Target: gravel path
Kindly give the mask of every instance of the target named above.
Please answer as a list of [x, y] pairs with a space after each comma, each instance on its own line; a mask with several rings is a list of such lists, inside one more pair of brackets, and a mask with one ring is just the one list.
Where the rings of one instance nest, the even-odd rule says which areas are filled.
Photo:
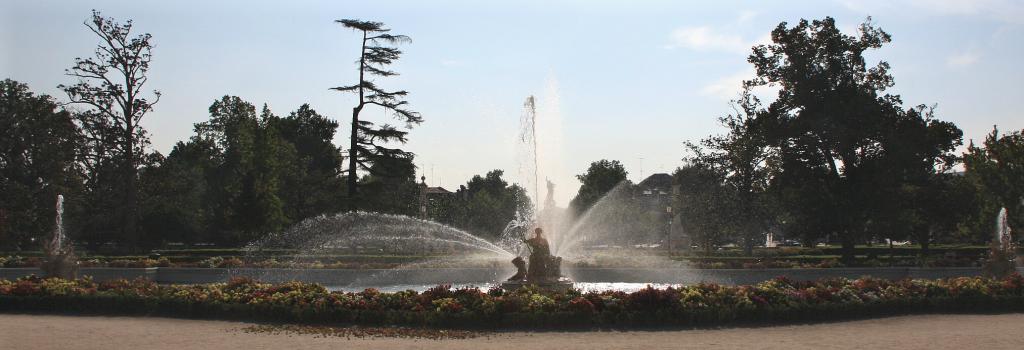
[[238, 322], [191, 320], [161, 318], [24, 315], [0, 314], [0, 349], [104, 349], [275, 349], [523, 349], [644, 349], [702, 349], [711, 348], [736, 349], [1024, 349], [1024, 314], [986, 315], [938, 315], [908, 316], [823, 324], [770, 327], [672, 331], [493, 333], [470, 339], [437, 340], [388, 338], [351, 338], [280, 333], [248, 333], [243, 330], [253, 324]]

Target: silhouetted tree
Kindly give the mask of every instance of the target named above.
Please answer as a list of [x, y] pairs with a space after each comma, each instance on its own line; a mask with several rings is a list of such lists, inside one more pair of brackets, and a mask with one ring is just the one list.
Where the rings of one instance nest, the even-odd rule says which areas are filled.
[[295, 222], [309, 217], [339, 210], [344, 207], [344, 185], [342, 175], [342, 154], [340, 149], [332, 143], [338, 127], [337, 122], [319, 114], [307, 104], [304, 104], [284, 118], [275, 117], [269, 120], [269, 126], [275, 130], [282, 140], [291, 145], [295, 153], [294, 157], [283, 159], [280, 190], [280, 196], [284, 202], [285, 215]]
[[48, 95], [33, 95], [27, 85], [8, 79], [0, 81], [0, 131], [0, 178], [0, 248], [13, 249], [29, 248], [33, 238], [43, 238], [53, 229], [56, 195], [61, 194], [74, 199], [80, 190], [81, 181], [75, 162], [81, 143], [81, 135], [70, 113], [58, 108], [57, 103]]
[[[86, 27], [101, 39], [93, 58], [75, 58], [75, 65], [67, 71], [67, 75], [80, 78], [76, 84], [58, 86], [66, 92], [71, 102], [88, 106], [92, 111], [82, 114], [81, 123], [91, 141], [98, 142], [103, 151], [93, 153], [94, 161], [101, 163], [106, 159], [115, 160], [114, 168], [118, 173], [116, 187], [122, 195], [117, 205], [121, 224], [120, 231], [128, 247], [134, 248], [138, 242], [136, 222], [138, 217], [137, 198], [137, 174], [147, 141], [145, 130], [140, 126], [140, 122], [159, 100], [160, 92], [153, 91], [155, 99], [151, 101], [143, 96], [151, 57], [150, 33], [132, 36], [132, 20], [120, 24], [94, 10], [91, 19], [85, 22]], [[94, 171], [107, 168], [97, 166]]]
[[194, 138], [185, 142], [178, 142], [165, 159], [161, 159], [158, 163], [145, 167], [140, 171], [141, 219], [140, 225], [149, 243], [154, 246], [162, 242], [183, 242], [187, 243], [208, 242], [219, 237], [211, 236], [215, 200], [212, 195], [219, 193], [216, 188], [212, 188], [213, 177], [217, 172], [221, 156], [212, 140], [206, 139]]
[[733, 233], [736, 226], [732, 222], [732, 214], [736, 213], [735, 202], [735, 191], [727, 188], [724, 175], [720, 172], [699, 164], [688, 164], [676, 170], [673, 176], [675, 184], [679, 186], [679, 194], [676, 200], [675, 207], [682, 218], [681, 224], [683, 232], [708, 256], [716, 246], [725, 243]]
[[219, 239], [227, 243], [245, 243], [266, 233], [280, 230], [289, 221], [283, 212], [283, 204], [279, 196], [279, 182], [283, 160], [294, 155], [293, 149], [279, 138], [276, 131], [268, 126], [269, 121], [275, 118], [265, 105], [259, 117], [253, 105], [237, 97], [225, 96], [210, 106], [210, 120], [195, 125], [198, 138], [211, 140], [221, 153], [219, 165], [211, 187], [213, 199], [217, 202], [212, 224], [215, 231], [221, 233]]
[[406, 108], [408, 102], [403, 99], [408, 93], [403, 90], [389, 92], [377, 86], [371, 77], [387, 77], [399, 74], [385, 68], [399, 58], [401, 51], [396, 48], [384, 45], [411, 42], [410, 38], [404, 35], [389, 34], [390, 29], [384, 28], [383, 23], [348, 19], [335, 21], [346, 27], [362, 33], [360, 56], [358, 63], [359, 79], [358, 84], [331, 88], [338, 91], [358, 94], [358, 103], [353, 109], [351, 122], [348, 175], [348, 196], [353, 199], [357, 193], [358, 180], [357, 171], [361, 169], [372, 173], [376, 170], [372, 164], [390, 159], [412, 159], [412, 154], [397, 148], [389, 148], [382, 145], [389, 142], [405, 143], [407, 132], [388, 124], [378, 126], [372, 122], [360, 119], [360, 114], [367, 105], [376, 105], [390, 112], [409, 127], [422, 122], [421, 115]]
[[833, 18], [811, 21], [802, 20], [791, 28], [782, 22], [772, 33], [772, 44], [755, 46], [748, 60], [755, 66], [757, 77], [744, 83], [746, 87], [779, 86], [777, 98], [757, 114], [759, 126], [779, 157], [777, 175], [772, 179], [792, 217], [826, 233], [835, 233], [841, 241], [843, 260], [852, 262], [856, 242], [866, 239], [874, 211], [872, 206], [889, 190], [909, 183], [909, 171], [887, 169], [900, 161], [894, 159], [914, 159], [913, 166], [921, 173], [925, 163], [934, 164], [936, 157], [949, 151], [951, 133], [925, 141], [905, 157], [895, 157], [905, 144], [889, 133], [895, 130], [908, 130], [905, 125], [916, 124], [926, 133], [947, 127], [935, 123], [914, 108], [903, 110], [899, 96], [883, 93], [894, 84], [885, 61], [870, 68], [863, 56], [866, 50], [879, 48], [890, 41], [889, 34], [873, 26], [869, 20], [861, 25], [858, 36], [845, 35], [836, 27]]
[[964, 156], [965, 176], [975, 186], [978, 197], [978, 211], [973, 220], [967, 223], [972, 231], [977, 242], [986, 242], [992, 239], [996, 217], [1000, 208], [1006, 207], [1009, 224], [1014, 232], [1024, 232], [1024, 179], [1024, 130], [1001, 135], [997, 128], [993, 127], [993, 131], [986, 136], [981, 147], [972, 142]]
[[934, 119], [934, 108], [921, 105], [894, 114], [880, 131], [884, 153], [863, 163], [864, 172], [873, 177], [873, 198], [871, 202], [862, 204], [869, 208], [868, 232], [880, 237], [902, 240], [906, 235], [921, 245], [923, 255], [927, 254], [931, 242], [941, 235], [950, 235], [956, 228], [949, 220], [958, 217], [942, 206], [950, 206], [945, 200], [961, 197], [947, 173], [959, 161], [953, 151], [962, 144], [962, 131], [952, 123]]
[[585, 173], [576, 176], [582, 184], [577, 194], [570, 203], [570, 207], [578, 214], [582, 214], [616, 186], [625, 181], [626, 181], [628, 173], [619, 161], [602, 159], [598, 161], [592, 162]]
[[362, 193], [364, 209], [377, 212], [414, 216], [418, 215], [420, 186], [416, 183], [415, 173], [416, 169], [412, 158], [394, 158], [392, 159], [381, 159], [372, 165], [373, 171], [360, 181], [360, 185], [363, 189]]
[[516, 216], [517, 210], [526, 212], [532, 210], [531, 201], [522, 187], [514, 184], [510, 184], [503, 179], [503, 170], [494, 169], [483, 176], [475, 175], [455, 193], [456, 200], [450, 208], [457, 212], [453, 216], [453, 225], [483, 237], [494, 238], [498, 237], [507, 224]]
[[775, 153], [767, 142], [767, 135], [759, 128], [757, 114], [761, 108], [760, 101], [746, 88], [739, 99], [734, 101], [735, 113], [719, 118], [719, 122], [728, 129], [727, 134], [705, 138], [697, 144], [687, 142], [687, 146], [692, 154], [687, 160], [693, 164], [712, 170], [724, 178], [724, 190], [734, 192], [728, 197], [737, 201], [731, 205], [736, 208], [735, 212], [713, 214], [730, 216], [729, 221], [737, 235], [746, 255], [752, 255], [754, 245], [759, 242], [767, 230], [774, 225], [768, 191]]

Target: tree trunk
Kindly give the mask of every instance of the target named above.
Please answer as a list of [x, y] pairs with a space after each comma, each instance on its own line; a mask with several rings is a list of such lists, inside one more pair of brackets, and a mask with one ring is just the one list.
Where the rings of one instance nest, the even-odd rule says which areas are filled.
[[848, 266], [851, 266], [855, 261], [855, 240], [852, 233], [847, 231], [847, 232], [840, 232], [841, 248], [841, 261]]
[[349, 206], [351, 212], [357, 209], [357, 202], [356, 198], [358, 181], [357, 174], [357, 166], [358, 156], [357, 147], [359, 114], [365, 103], [365, 95], [364, 91], [366, 62], [366, 51], [367, 33], [364, 29], [360, 53], [359, 76], [359, 89], [358, 87], [359, 102], [357, 106], [353, 108], [352, 122], [350, 136], [350, 141], [348, 179], [348, 186]]
[[129, 249], [133, 251], [137, 250], [140, 240], [137, 231], [137, 214], [138, 216], [136, 178], [137, 172], [134, 167], [129, 167], [127, 172], [126, 191], [126, 195], [125, 206], [126, 206], [124, 222], [124, 233], [127, 240], [126, 242]]
[[359, 107], [355, 107], [353, 110], [350, 138], [349, 160], [348, 175], [348, 194], [351, 209], [355, 210], [355, 200], [354, 198], [357, 192], [357, 156], [357, 143], [358, 131], [357, 127], [358, 123]]
[[921, 248], [920, 250], [920, 254], [922, 261], [929, 255], [930, 251], [931, 227], [928, 227], [923, 230], [921, 235], [919, 237], [919, 243]]
[[744, 238], [744, 245], [743, 247], [745, 256], [749, 256], [747, 257], [753, 256], [753, 250], [755, 243], [754, 239], [752, 237], [748, 236]]
[[128, 250], [133, 252], [138, 249], [139, 241], [136, 224], [137, 224], [137, 170], [135, 166], [135, 160], [137, 156], [134, 151], [134, 139], [133, 126], [129, 123], [126, 137], [125, 135], [126, 159], [124, 160], [125, 192], [123, 218], [123, 235], [125, 245]]

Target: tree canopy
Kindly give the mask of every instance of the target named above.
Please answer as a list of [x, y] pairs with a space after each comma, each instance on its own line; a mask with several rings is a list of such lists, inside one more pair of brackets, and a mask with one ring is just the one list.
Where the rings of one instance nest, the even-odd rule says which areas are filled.
[[33, 238], [49, 233], [53, 227], [56, 198], [59, 193], [71, 196], [81, 190], [81, 179], [75, 162], [82, 143], [82, 136], [70, 113], [58, 107], [56, 101], [50, 96], [32, 94], [27, 85], [8, 79], [0, 81], [0, 131], [0, 179], [0, 248], [30, 247]]
[[622, 182], [627, 181], [627, 177], [628, 173], [620, 161], [603, 159], [598, 161], [592, 162], [585, 173], [575, 176], [582, 184], [577, 194], [571, 202], [570, 207], [578, 214], [583, 213], [610, 191]]
[[936, 164], [955, 159], [950, 153], [960, 141], [960, 131], [951, 124], [935, 120], [923, 107], [905, 109], [899, 96], [884, 92], [895, 84], [885, 61], [872, 66], [867, 64], [864, 53], [890, 42], [890, 35], [870, 22], [870, 18], [860, 26], [858, 36], [842, 34], [831, 17], [814, 21], [801, 20], [794, 27], [782, 22], [772, 33], [772, 44], [755, 46], [749, 58], [758, 75], [745, 83], [745, 87], [773, 86], [778, 88], [777, 98], [755, 113], [767, 143], [776, 149], [779, 167], [772, 182], [784, 196], [783, 205], [787, 206], [797, 224], [815, 229], [824, 234], [835, 234], [844, 248], [844, 259], [852, 259], [854, 244], [864, 239], [872, 219], [872, 209], [892, 190], [909, 182], [911, 173], [934, 174]]
[[121, 23], [106, 17], [94, 10], [90, 19], [83, 24], [101, 40], [92, 57], [75, 59], [75, 64], [65, 72], [78, 80], [75, 84], [58, 86], [65, 91], [71, 103], [87, 106], [90, 110], [79, 115], [80, 122], [86, 134], [92, 154], [89, 160], [92, 167], [113, 167], [117, 169], [116, 178], [104, 184], [100, 179], [92, 179], [86, 183], [96, 192], [107, 192], [99, 195], [115, 195], [114, 211], [120, 224], [119, 230], [129, 249], [137, 248], [140, 238], [136, 233], [138, 216], [137, 185], [138, 169], [142, 164], [148, 142], [146, 131], [139, 125], [144, 116], [153, 110], [161, 95], [159, 91], [152, 91], [152, 99], [144, 97], [152, 55], [151, 35], [146, 33], [133, 36], [133, 24], [131, 20]]

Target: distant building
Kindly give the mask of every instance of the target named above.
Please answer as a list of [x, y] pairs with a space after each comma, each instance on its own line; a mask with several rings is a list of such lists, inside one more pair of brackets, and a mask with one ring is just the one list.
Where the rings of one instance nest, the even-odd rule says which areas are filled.
[[672, 199], [673, 177], [666, 173], [655, 173], [642, 180], [634, 188], [633, 194], [634, 202], [647, 213], [642, 220], [654, 220], [649, 222], [655, 226], [647, 226], [653, 230], [654, 235], [647, 238], [648, 242], [652, 243], [656, 242], [660, 245], [666, 243], [670, 238], [672, 219]]
[[425, 189], [426, 195], [429, 200], [436, 198], [449, 196], [454, 195], [454, 192], [449, 191], [442, 187], [426, 187]]
[[671, 193], [673, 180], [672, 176], [666, 173], [657, 173], [651, 175], [639, 183], [636, 187], [636, 196], [641, 197], [665, 198], [667, 200]]
[[446, 202], [451, 198], [455, 197], [455, 193], [448, 190], [442, 187], [431, 187], [426, 184], [425, 180], [425, 176], [421, 176], [420, 190], [419, 199], [420, 203], [419, 208], [419, 217], [426, 220], [430, 215], [427, 213], [435, 212], [439, 206], [443, 206], [442, 202]]

